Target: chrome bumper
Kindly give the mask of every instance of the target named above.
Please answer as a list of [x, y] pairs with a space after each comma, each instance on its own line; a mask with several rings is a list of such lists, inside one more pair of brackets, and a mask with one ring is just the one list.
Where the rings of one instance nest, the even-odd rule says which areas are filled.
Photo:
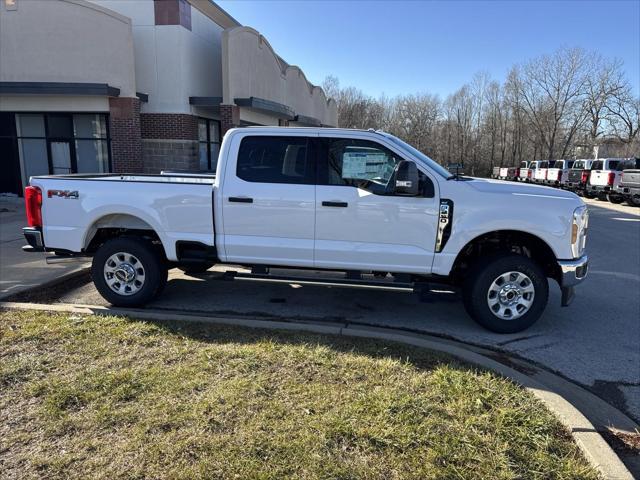
[[37, 227], [25, 227], [22, 229], [25, 238], [29, 244], [22, 247], [23, 251], [30, 252], [44, 252], [45, 250], [41, 228]]
[[563, 260], [557, 261], [561, 271], [560, 287], [572, 287], [582, 282], [587, 277], [589, 260], [587, 255], [586, 255], [574, 260]]

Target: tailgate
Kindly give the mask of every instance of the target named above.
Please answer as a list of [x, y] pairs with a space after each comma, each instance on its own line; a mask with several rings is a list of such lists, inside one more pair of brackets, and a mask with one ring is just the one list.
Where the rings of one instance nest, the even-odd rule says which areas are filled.
[[582, 180], [582, 174], [583, 170], [570, 170], [568, 174], [568, 181], [572, 183], [580, 183]]
[[555, 169], [548, 169], [547, 178], [548, 180], [552, 180], [554, 181], [559, 179], [559, 175], [560, 171], [561, 170], [553, 168]]
[[591, 172], [590, 179], [590, 184], [597, 186], [604, 186], [608, 185], [609, 172], [605, 170], [595, 170]]
[[640, 188], [640, 170], [625, 170], [622, 174], [620, 185], [622, 186], [629, 187]]

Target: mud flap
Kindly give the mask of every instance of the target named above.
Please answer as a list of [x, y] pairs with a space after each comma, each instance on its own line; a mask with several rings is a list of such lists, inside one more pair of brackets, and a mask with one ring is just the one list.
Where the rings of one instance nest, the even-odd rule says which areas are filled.
[[573, 300], [575, 295], [574, 289], [573, 285], [568, 287], [561, 287], [562, 298], [561, 299], [561, 305], [562, 307], [566, 307], [570, 305]]

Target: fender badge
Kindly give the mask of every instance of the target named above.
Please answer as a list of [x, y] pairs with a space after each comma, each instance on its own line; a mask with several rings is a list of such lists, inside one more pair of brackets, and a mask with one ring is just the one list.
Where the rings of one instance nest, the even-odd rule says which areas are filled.
[[47, 193], [48, 198], [57, 197], [59, 197], [67, 199], [78, 199], [79, 197], [79, 192], [77, 191], [61, 190], [48, 190]]

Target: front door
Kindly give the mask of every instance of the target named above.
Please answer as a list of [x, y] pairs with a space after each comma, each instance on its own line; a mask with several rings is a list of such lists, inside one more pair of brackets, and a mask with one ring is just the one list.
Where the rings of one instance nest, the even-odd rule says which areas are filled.
[[396, 196], [389, 189], [390, 180], [395, 167], [402, 158], [399, 154], [376, 142], [354, 138], [329, 138], [322, 139], [319, 151], [319, 184], [316, 191], [316, 228], [315, 265], [319, 268], [329, 268], [396, 272], [429, 273], [432, 265], [436, 232], [438, 203], [433, 181], [421, 171], [422, 195], [416, 197]]
[[227, 261], [240, 263], [313, 267], [314, 246], [315, 194], [316, 163], [312, 148], [314, 140], [304, 135], [270, 136], [247, 135], [235, 136], [225, 168], [222, 194], [224, 235], [223, 242]]

